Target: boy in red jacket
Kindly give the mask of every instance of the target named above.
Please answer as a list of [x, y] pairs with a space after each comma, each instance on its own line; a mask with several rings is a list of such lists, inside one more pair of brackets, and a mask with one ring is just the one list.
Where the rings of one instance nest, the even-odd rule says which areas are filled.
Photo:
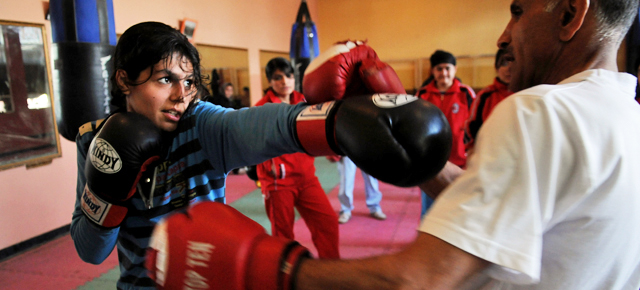
[[[472, 88], [464, 84], [455, 76], [457, 70], [456, 59], [451, 53], [441, 50], [437, 50], [430, 56], [431, 70], [431, 75], [424, 86], [418, 91], [417, 96], [437, 106], [445, 115], [451, 127], [452, 132], [453, 142], [449, 161], [461, 168], [465, 168], [467, 156], [464, 143], [464, 125], [470, 115], [470, 109], [475, 97], [475, 93]], [[422, 191], [422, 206], [421, 217], [425, 214], [434, 200]]]
[[[339, 235], [338, 218], [329, 201], [324, 190], [315, 174], [314, 157], [304, 153], [293, 153], [274, 158], [257, 165], [257, 173], [265, 203], [266, 211], [272, 226], [272, 235], [294, 239], [293, 228], [295, 218], [294, 207], [296, 208], [305, 222], [311, 233], [312, 239], [320, 258], [339, 258]], [[270, 86], [263, 98], [257, 102], [256, 107], [269, 103], [282, 103], [295, 104], [306, 101], [301, 93], [294, 91], [295, 84], [294, 71], [289, 61], [280, 56], [269, 61], [266, 66], [266, 73]]]

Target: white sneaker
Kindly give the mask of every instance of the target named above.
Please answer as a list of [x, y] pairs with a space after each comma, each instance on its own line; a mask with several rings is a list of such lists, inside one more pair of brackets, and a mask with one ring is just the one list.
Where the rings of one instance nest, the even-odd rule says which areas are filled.
[[351, 217], [351, 212], [346, 212], [342, 211], [344, 212], [340, 212], [339, 216], [338, 221], [340, 224], [343, 224], [349, 221]]
[[383, 210], [379, 210], [370, 214], [373, 218], [380, 220], [384, 220], [388, 217], [381, 211]]

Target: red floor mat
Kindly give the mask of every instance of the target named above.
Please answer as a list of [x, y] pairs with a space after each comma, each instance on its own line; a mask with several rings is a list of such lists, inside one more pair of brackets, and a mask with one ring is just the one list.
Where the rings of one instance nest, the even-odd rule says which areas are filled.
[[255, 181], [251, 180], [245, 173], [241, 175], [228, 175], [226, 183], [226, 192], [225, 190], [226, 198], [226, 203], [230, 204], [247, 194], [255, 190], [259, 189], [256, 185]]
[[73, 289], [105, 273], [118, 265], [117, 251], [113, 251], [111, 255], [100, 265], [91, 265], [84, 262], [79, 258], [69, 234], [2, 262], [0, 266], [0, 288], [6, 290], [12, 290], [37, 289], [42, 290]]
[[[420, 192], [418, 188], [401, 188], [380, 182], [379, 186], [383, 196], [381, 203], [382, 210], [387, 215], [387, 219], [383, 221], [377, 220], [369, 216], [369, 211], [365, 203], [364, 184], [359, 169], [356, 175], [354, 190], [354, 208], [350, 221], [340, 225], [340, 247], [341, 257], [346, 259], [359, 258], [394, 252], [402, 248], [416, 237], [420, 214]], [[294, 226], [295, 238], [303, 245], [311, 250], [317, 258], [317, 252], [311, 240], [311, 236], [303, 220], [299, 219]], [[329, 194], [329, 199], [337, 214], [340, 210], [340, 206], [337, 196], [339, 190], [337, 185]]]

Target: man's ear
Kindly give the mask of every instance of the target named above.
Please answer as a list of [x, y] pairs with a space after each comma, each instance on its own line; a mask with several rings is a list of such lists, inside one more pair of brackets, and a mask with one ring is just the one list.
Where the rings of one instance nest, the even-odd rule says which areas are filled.
[[116, 71], [116, 76], [115, 76], [118, 87], [122, 92], [123, 94], [128, 95], [129, 91], [129, 87], [126, 80], [127, 80], [127, 74], [124, 70], [120, 69]]
[[583, 24], [590, 5], [590, 0], [562, 0], [559, 9], [561, 9], [561, 21], [560, 34], [559, 36], [561, 41], [567, 41], [571, 40], [578, 31], [579, 31]]

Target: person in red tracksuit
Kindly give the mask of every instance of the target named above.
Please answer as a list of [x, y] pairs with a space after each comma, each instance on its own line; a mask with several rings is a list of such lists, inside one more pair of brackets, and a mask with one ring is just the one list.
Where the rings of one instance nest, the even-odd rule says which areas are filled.
[[[320, 258], [339, 259], [339, 228], [337, 216], [330, 203], [324, 190], [315, 174], [314, 157], [304, 153], [292, 153], [273, 158], [257, 165], [256, 170], [265, 202], [266, 211], [271, 223], [272, 235], [294, 240], [293, 227], [295, 219], [294, 208], [296, 208], [305, 222], [311, 233], [312, 239]], [[270, 84], [263, 98], [257, 102], [256, 107], [269, 103], [284, 103], [295, 104], [306, 101], [301, 93], [294, 91], [295, 81], [293, 67], [289, 61], [280, 56], [269, 61], [266, 66], [266, 74]]]
[[471, 114], [465, 126], [465, 145], [468, 154], [471, 154], [475, 143], [475, 139], [480, 128], [484, 122], [489, 116], [497, 104], [514, 93], [507, 88], [511, 78], [510, 70], [511, 62], [504, 57], [505, 53], [504, 49], [499, 49], [496, 54], [494, 66], [497, 72], [497, 76], [493, 83], [479, 92], [471, 108]]
[[464, 168], [466, 164], [466, 155], [464, 143], [464, 125], [470, 114], [470, 108], [475, 98], [475, 93], [472, 88], [462, 83], [455, 77], [456, 69], [456, 58], [450, 53], [442, 50], [438, 50], [430, 56], [432, 80], [418, 91], [417, 96], [439, 107], [445, 115], [451, 127], [453, 139], [452, 150], [449, 161], [460, 167]]
[[[443, 112], [451, 127], [453, 140], [449, 162], [465, 169], [467, 156], [464, 144], [464, 125], [470, 114], [470, 108], [475, 98], [475, 93], [471, 87], [461, 83], [461, 81], [455, 77], [456, 71], [456, 59], [451, 53], [441, 50], [437, 50], [430, 56], [431, 70], [431, 75], [424, 86], [418, 91], [417, 96], [437, 106]], [[433, 198], [429, 197], [423, 190], [422, 195], [422, 204], [421, 217], [425, 214], [433, 202]]]

